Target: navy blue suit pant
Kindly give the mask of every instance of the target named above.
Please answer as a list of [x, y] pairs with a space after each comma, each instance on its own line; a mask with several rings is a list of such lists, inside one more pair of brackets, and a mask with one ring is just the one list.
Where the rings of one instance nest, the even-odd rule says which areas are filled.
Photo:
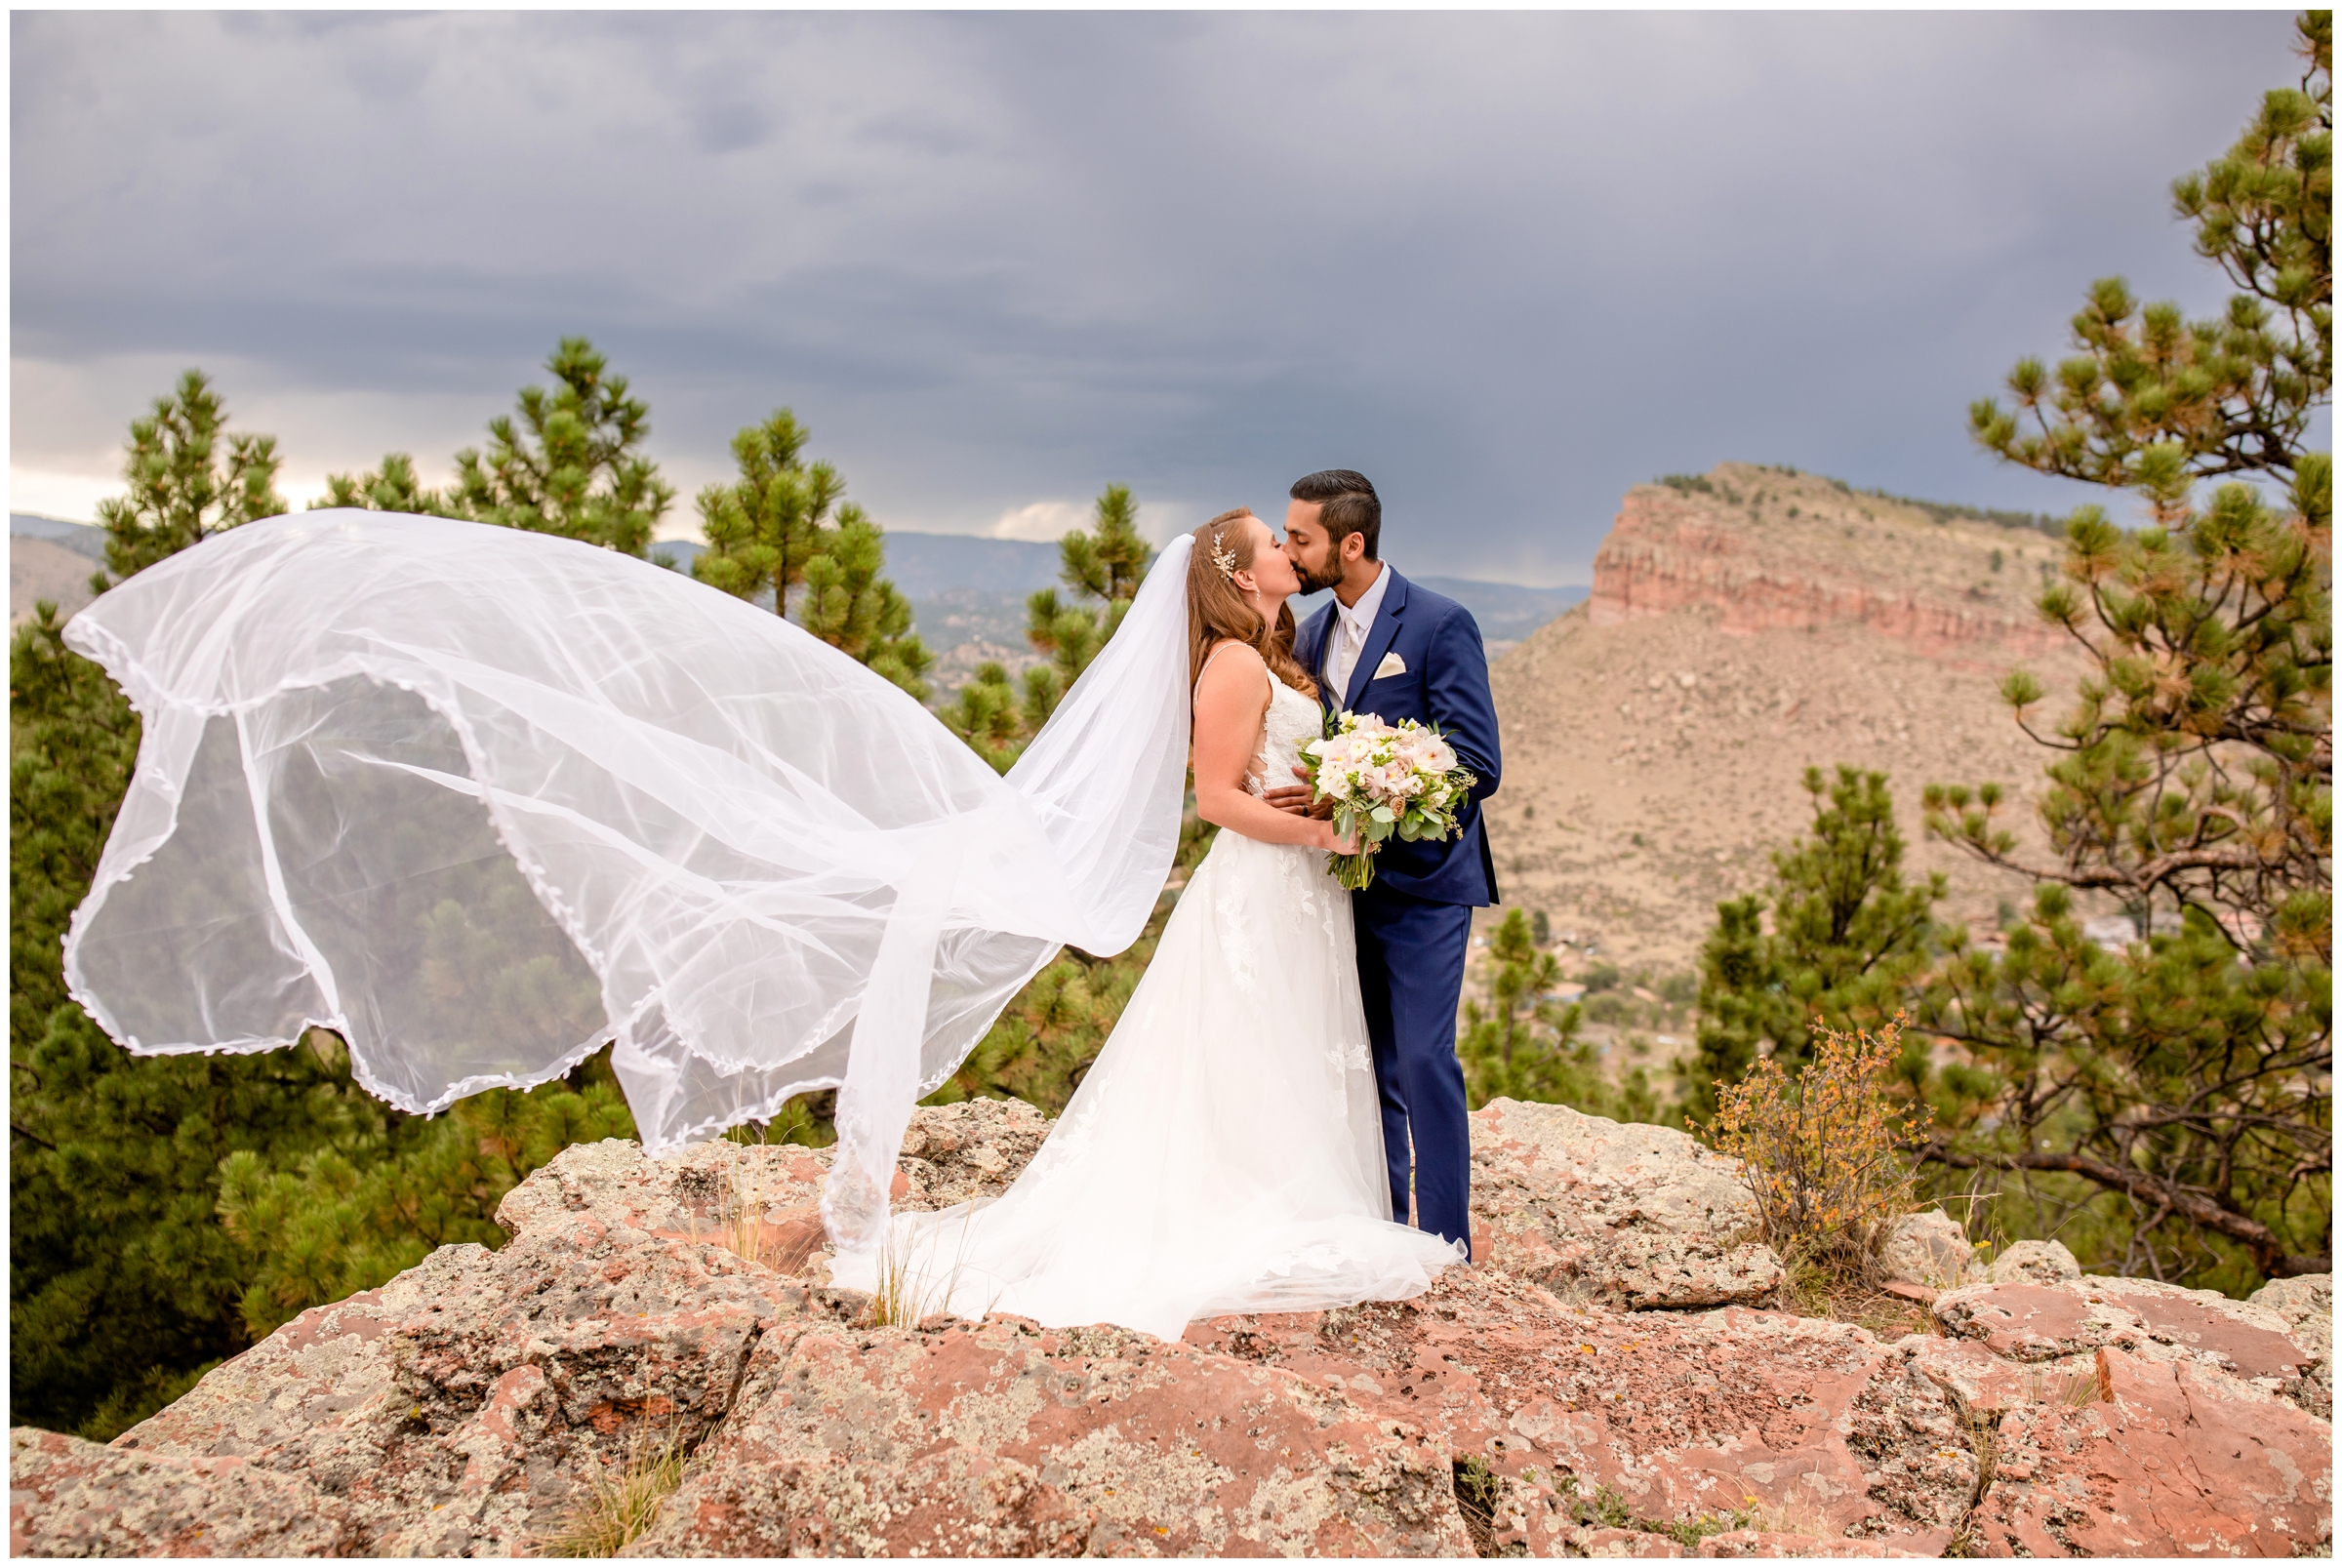
[[1455, 1049], [1455, 1030], [1473, 912], [1471, 906], [1429, 902], [1377, 885], [1353, 895], [1353, 905], [1363, 1005], [1378, 1081], [1394, 1219], [1405, 1225], [1409, 1212], [1411, 1148], [1414, 1209], [1418, 1227], [1469, 1245], [1470, 1140], [1465, 1080]]

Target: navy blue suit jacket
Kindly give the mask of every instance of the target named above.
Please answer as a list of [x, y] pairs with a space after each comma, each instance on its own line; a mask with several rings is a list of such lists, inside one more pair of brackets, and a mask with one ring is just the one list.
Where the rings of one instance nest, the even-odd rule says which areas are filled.
[[[1460, 604], [1406, 581], [1385, 562], [1390, 581], [1345, 694], [1324, 691], [1323, 661], [1338, 608], [1329, 602], [1298, 628], [1296, 660], [1319, 681], [1321, 700], [1329, 710], [1375, 714], [1392, 723], [1407, 718], [1438, 729], [1477, 782], [1459, 819], [1461, 837], [1435, 841], [1387, 840], [1376, 854], [1376, 885], [1437, 904], [1483, 905], [1497, 903], [1498, 889], [1479, 804], [1498, 788], [1501, 763], [1497, 722], [1488, 684], [1485, 653], [1475, 621]], [[1397, 654], [1405, 672], [1377, 679], [1375, 673], [1391, 654]]]

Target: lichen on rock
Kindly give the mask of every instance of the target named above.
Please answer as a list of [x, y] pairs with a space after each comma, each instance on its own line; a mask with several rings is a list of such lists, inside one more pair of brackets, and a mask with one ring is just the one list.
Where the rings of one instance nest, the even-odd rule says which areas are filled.
[[[1779, 1285], [1779, 1262], [1746, 1237], [1754, 1211], [1731, 1167], [1678, 1133], [1500, 1101], [1474, 1116], [1478, 1258], [1412, 1301], [1199, 1322], [1174, 1343], [1108, 1325], [1055, 1329], [1009, 1317], [873, 1328], [865, 1298], [826, 1285], [817, 1210], [828, 1151], [711, 1143], [658, 1161], [618, 1141], [571, 1147], [505, 1197], [504, 1248], [445, 1247], [379, 1290], [304, 1313], [109, 1446], [28, 1429], [12, 1433], [12, 1546], [20, 1554], [521, 1555], [551, 1547], [648, 1436], [689, 1451], [681, 1478], [628, 1554], [1906, 1556], [1971, 1551], [2330, 1550], [2330, 1280], [2280, 1282], [2246, 1304], [2134, 1280], [2024, 1278], [1944, 1291], [1931, 1307], [1941, 1332], [1884, 1344], [1859, 1326], [1751, 1308]], [[1049, 1127], [1029, 1106], [972, 1103], [914, 1114], [894, 1201], [928, 1210], [1004, 1190]]]

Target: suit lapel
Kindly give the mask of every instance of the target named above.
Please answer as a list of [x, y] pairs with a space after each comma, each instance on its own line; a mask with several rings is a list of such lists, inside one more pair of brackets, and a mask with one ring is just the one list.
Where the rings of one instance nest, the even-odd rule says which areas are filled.
[[1343, 707], [1353, 712], [1376, 668], [1389, 651], [1398, 628], [1398, 622], [1406, 604], [1408, 583], [1386, 562], [1384, 569], [1390, 576], [1381, 603], [1356, 664], [1351, 673]]

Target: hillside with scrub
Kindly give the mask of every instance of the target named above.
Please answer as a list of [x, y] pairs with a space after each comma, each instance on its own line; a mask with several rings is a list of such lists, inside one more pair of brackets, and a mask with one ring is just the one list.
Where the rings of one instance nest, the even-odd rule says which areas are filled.
[[1735, 462], [1630, 491], [1595, 560], [1591, 597], [1497, 660], [1490, 672], [1506, 744], [1506, 785], [1487, 814], [1507, 902], [1542, 910], [1571, 944], [1623, 966], [1664, 973], [1691, 968], [1718, 902], [1765, 873], [1768, 853], [1797, 835], [1811, 815], [1800, 782], [1806, 768], [1844, 762], [1885, 773], [1902, 790], [1900, 824], [1914, 848], [1910, 870], [1947, 875], [1947, 915], [1992, 931], [2002, 904], [2026, 896], [2026, 880], [1922, 841], [1918, 786], [1933, 780], [1995, 781], [2024, 792], [2040, 779], [2041, 753], [1999, 698], [1999, 680], [2023, 663], [2069, 695], [2085, 665], [2041, 624], [2032, 602], [2062, 566], [2065, 542], [2034, 525], [1855, 492], [1840, 482], [1776, 467]]

